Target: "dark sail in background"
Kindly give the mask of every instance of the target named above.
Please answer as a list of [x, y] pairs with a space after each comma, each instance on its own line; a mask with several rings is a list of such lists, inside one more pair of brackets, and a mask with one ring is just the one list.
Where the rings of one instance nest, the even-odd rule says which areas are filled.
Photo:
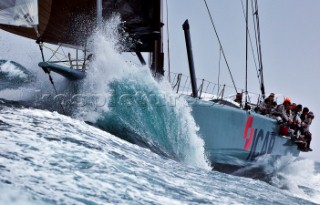
[[[80, 47], [83, 46], [85, 41], [95, 27], [96, 25], [96, 1], [92, 0], [38, 0], [38, 13], [39, 23], [37, 27], [27, 27], [12, 25], [0, 24], [0, 29], [22, 36], [36, 40], [38, 37], [36, 30], [38, 30], [41, 40], [48, 43], [57, 44], [61, 44]], [[124, 24], [125, 31], [138, 42], [135, 47], [130, 48], [129, 52], [154, 52], [157, 38], [161, 38], [160, 34], [162, 25], [160, 9], [161, 5], [160, 0], [102, 0], [103, 12], [103, 18], [106, 19], [110, 17], [113, 13], [119, 13]], [[10, 4], [0, 3], [0, 9], [14, 5], [14, 3]]]

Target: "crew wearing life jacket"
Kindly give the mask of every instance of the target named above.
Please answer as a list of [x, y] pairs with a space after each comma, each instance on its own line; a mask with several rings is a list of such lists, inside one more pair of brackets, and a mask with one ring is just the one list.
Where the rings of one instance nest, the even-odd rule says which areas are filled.
[[281, 123], [287, 123], [291, 124], [293, 119], [293, 115], [292, 114], [290, 104], [291, 106], [291, 99], [286, 97], [283, 103], [283, 104], [278, 105], [273, 112], [273, 114], [280, 117], [281, 119]]
[[291, 109], [291, 102], [290, 98], [285, 98], [284, 102], [276, 107], [272, 114], [277, 117], [276, 118], [279, 124], [280, 124], [280, 128], [279, 133], [282, 135], [293, 137], [294, 130], [292, 129], [290, 129], [290, 127], [293, 121], [293, 117]]
[[282, 104], [272, 108], [271, 102], [273, 101], [274, 95], [272, 92], [267, 99], [262, 103], [257, 110], [262, 114], [269, 114], [273, 115], [278, 122], [280, 126], [279, 134], [284, 135], [289, 137], [298, 144], [299, 149], [303, 151], [312, 151], [310, 144], [312, 139], [312, 135], [309, 129], [312, 123], [314, 116], [313, 112], [309, 112], [309, 109], [305, 106], [302, 111], [302, 104], [295, 105], [297, 104], [291, 102], [291, 98], [285, 98]]

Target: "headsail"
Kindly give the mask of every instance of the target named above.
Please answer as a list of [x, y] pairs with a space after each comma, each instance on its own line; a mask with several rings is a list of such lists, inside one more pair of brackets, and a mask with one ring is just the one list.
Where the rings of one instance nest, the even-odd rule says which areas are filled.
[[31, 27], [31, 28], [38, 25], [38, 4], [37, 0], [1, 0], [0, 5], [0, 24], [10, 25], [14, 26]]

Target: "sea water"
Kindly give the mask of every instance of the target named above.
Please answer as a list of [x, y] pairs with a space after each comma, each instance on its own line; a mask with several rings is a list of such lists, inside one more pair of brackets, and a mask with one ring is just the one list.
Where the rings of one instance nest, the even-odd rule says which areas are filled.
[[0, 107], [0, 132], [1, 136], [0, 149], [0, 204], [6, 205], [11, 204], [312, 204], [320, 203], [320, 184], [319, 163], [305, 159], [284, 159], [265, 165], [266, 173], [273, 174], [268, 182], [239, 176], [235, 176], [213, 171], [188, 163], [155, 153], [146, 148], [135, 145], [76, 119], [53, 112], [31, 108], [25, 108], [2, 101]]
[[[287, 156], [276, 159], [265, 157], [258, 160], [254, 167], [246, 167], [232, 174], [226, 174], [212, 170], [204, 154], [203, 140], [197, 135], [198, 128], [192, 117], [190, 108], [182, 97], [172, 93], [169, 84], [164, 80], [155, 80], [147, 68], [135, 65], [119, 54], [119, 37], [116, 31], [119, 19], [115, 19], [106, 25], [106, 30], [98, 31], [93, 35], [89, 44], [96, 54], [86, 80], [76, 86], [77, 100], [71, 102], [64, 99], [52, 106], [48, 110], [39, 108], [39, 102], [26, 103], [15, 100], [10, 102], [6, 97], [15, 95], [16, 91], [33, 87], [40, 88], [36, 82], [23, 84], [17, 89], [13, 81], [0, 90], [0, 160], [0, 204], [172, 204], [320, 204], [320, 164], [311, 160]], [[17, 66], [2, 64], [3, 71], [0, 75], [14, 76], [17, 81], [28, 78], [29, 73]], [[256, 166], [264, 170], [264, 176], [251, 178], [245, 173]], [[69, 115], [64, 115], [61, 106], [65, 108]], [[69, 110], [67, 103], [71, 103], [73, 109]], [[37, 94], [26, 99], [36, 99]], [[40, 102], [47, 103], [42, 97]]]

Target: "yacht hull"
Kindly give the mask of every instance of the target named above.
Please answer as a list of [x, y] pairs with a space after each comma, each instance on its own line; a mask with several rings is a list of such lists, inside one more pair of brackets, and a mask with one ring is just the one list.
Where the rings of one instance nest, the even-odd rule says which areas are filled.
[[208, 160], [213, 164], [227, 164], [231, 165], [244, 166], [248, 163], [255, 161], [257, 157], [268, 154], [268, 155], [279, 156], [287, 155], [298, 156], [300, 152], [296, 144], [278, 133], [279, 128], [277, 122], [270, 118], [248, 111], [208, 101], [201, 100], [190, 97], [185, 97], [192, 108], [192, 114], [199, 128], [199, 132], [205, 143], [205, 150]]
[[45, 62], [41, 62], [37, 65], [47, 71], [51, 71], [59, 74], [62, 76], [63, 76], [72, 81], [80, 80], [84, 79], [86, 75], [85, 71], [74, 69], [70, 67], [63, 66], [58, 64]]

